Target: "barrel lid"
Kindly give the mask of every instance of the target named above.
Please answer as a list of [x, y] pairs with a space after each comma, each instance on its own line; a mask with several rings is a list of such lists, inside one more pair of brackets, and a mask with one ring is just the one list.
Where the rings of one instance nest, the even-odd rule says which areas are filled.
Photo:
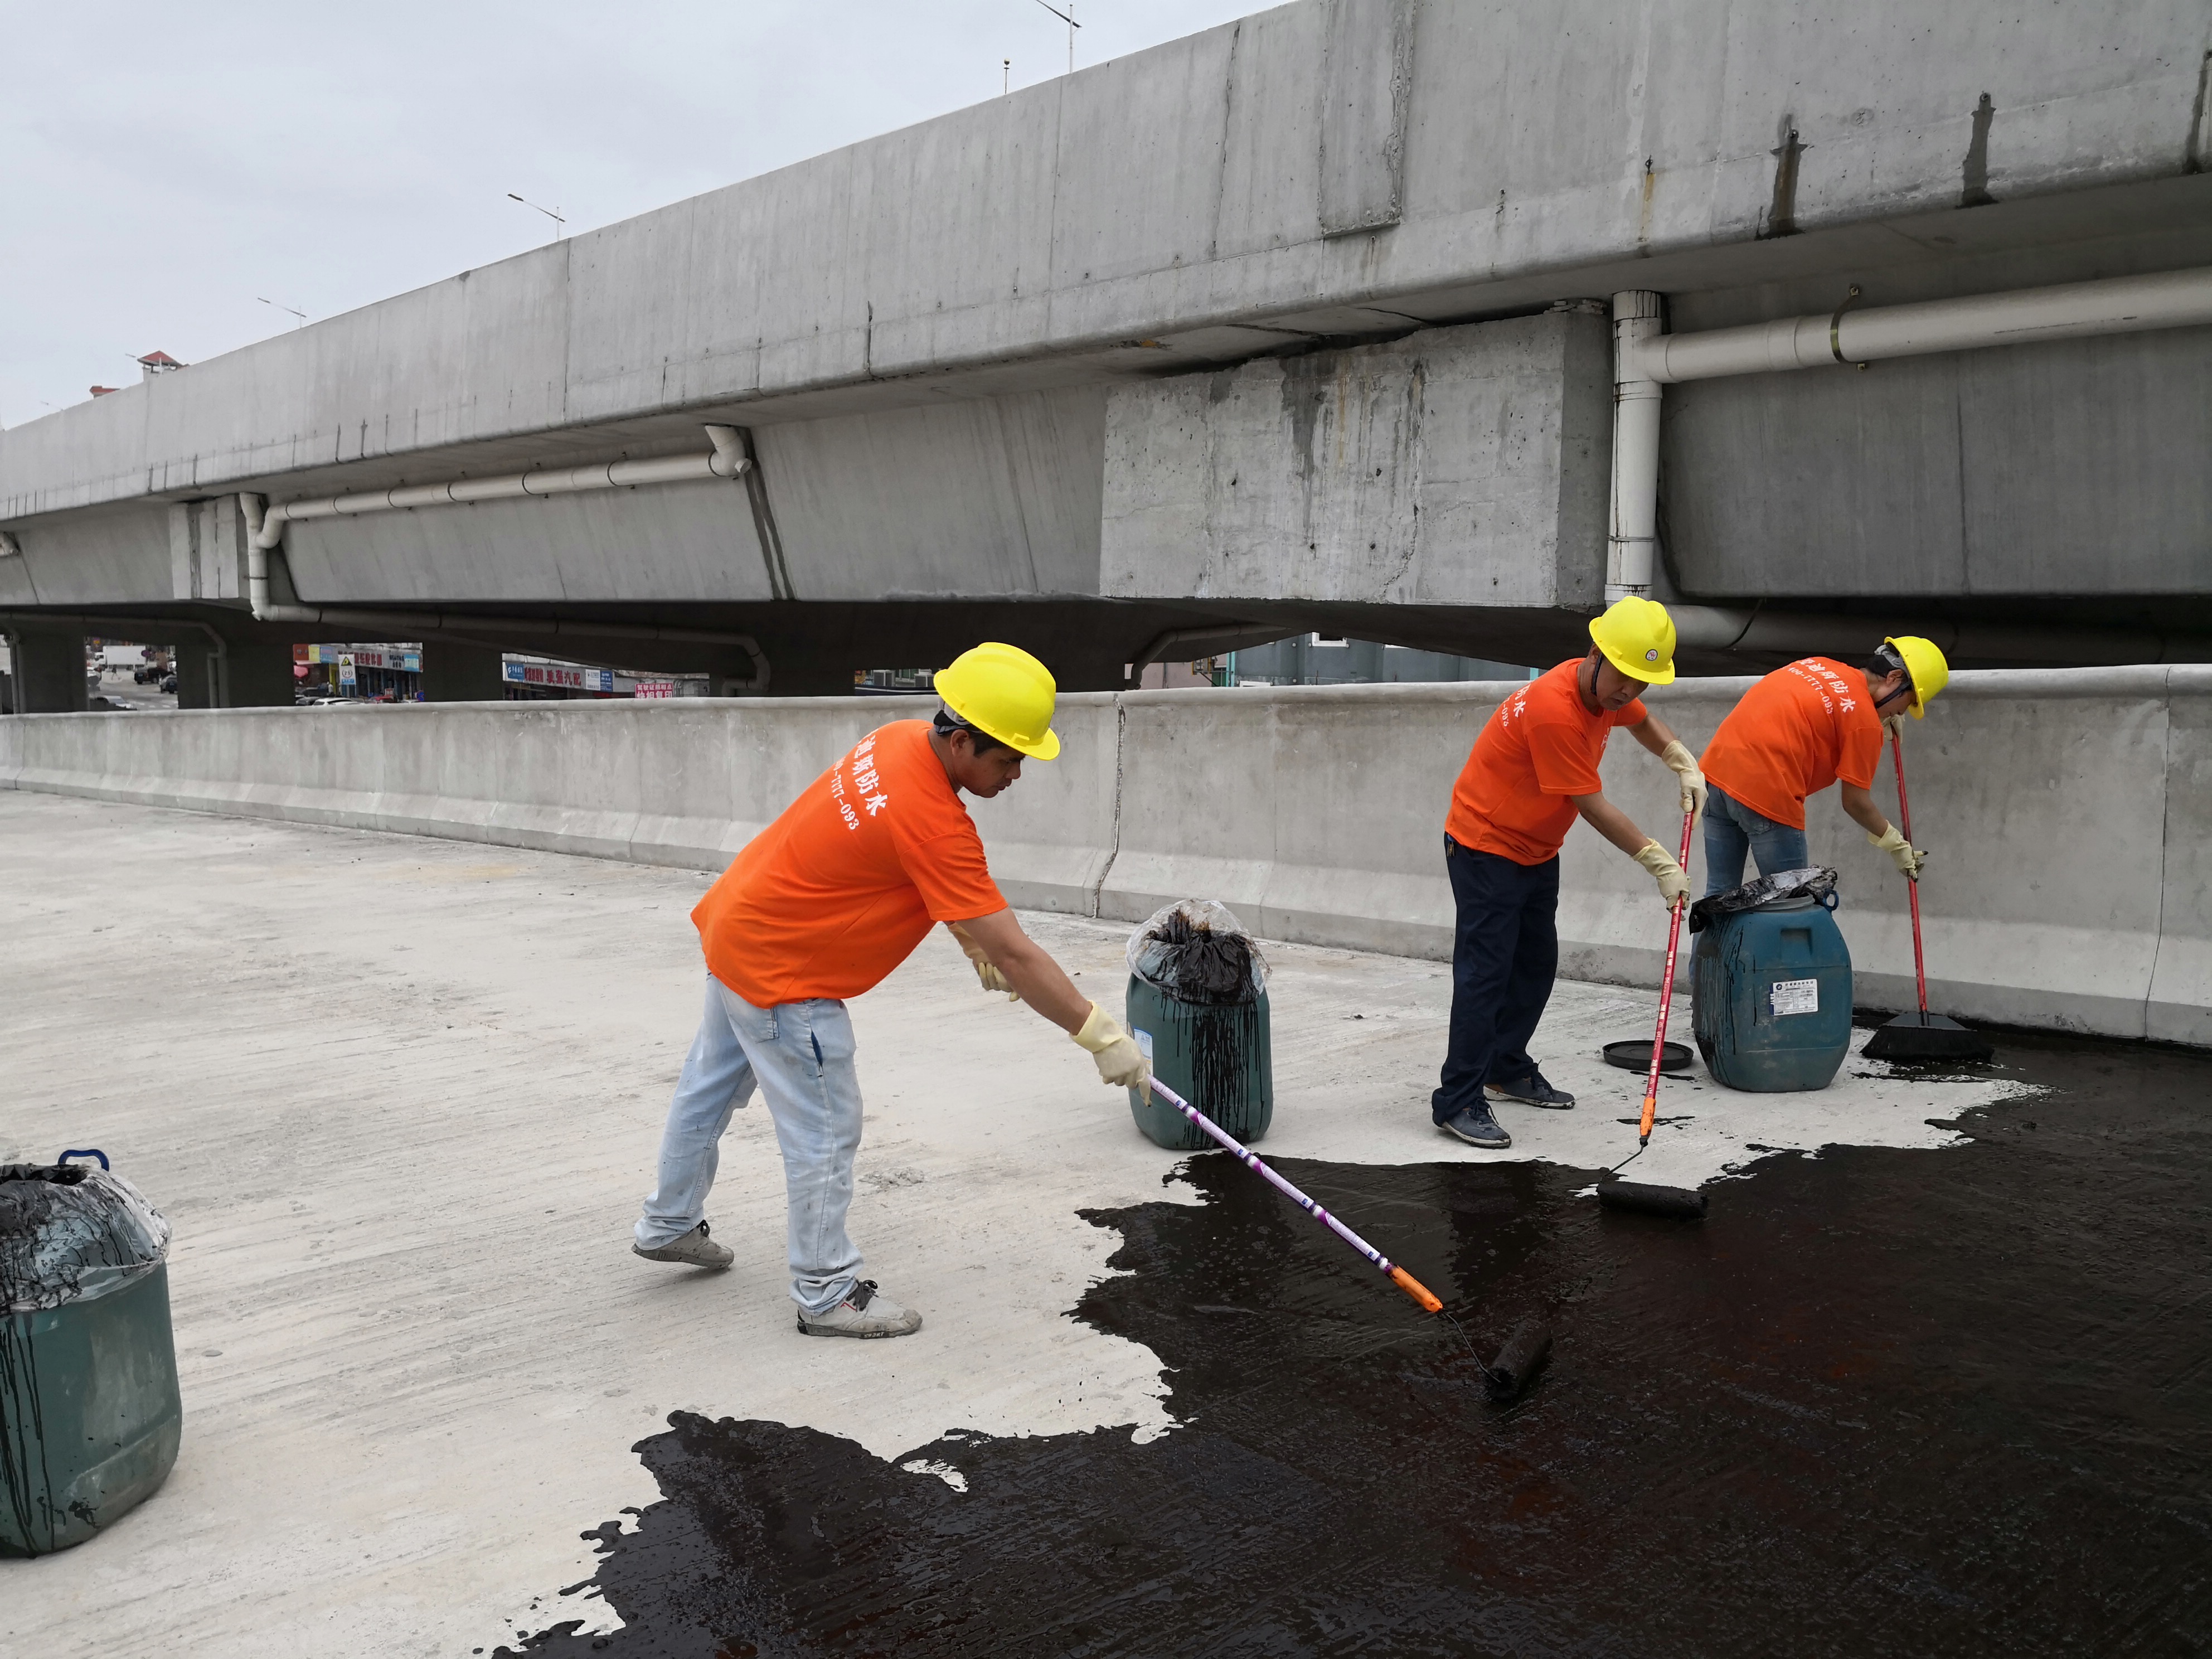
[[126, 1179], [106, 1170], [66, 1163], [0, 1164], [0, 1314], [43, 1311], [110, 1294], [150, 1273], [165, 1260], [170, 1236], [169, 1224]]

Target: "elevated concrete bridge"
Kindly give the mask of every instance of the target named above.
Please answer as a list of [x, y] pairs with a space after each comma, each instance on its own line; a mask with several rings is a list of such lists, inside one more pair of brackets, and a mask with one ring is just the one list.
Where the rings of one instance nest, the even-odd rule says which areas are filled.
[[[190, 701], [279, 701], [295, 640], [419, 635], [434, 695], [488, 695], [497, 646], [716, 672], [735, 688], [842, 690], [857, 666], [939, 660], [984, 633], [1038, 648], [1073, 688], [1114, 686], [1133, 659], [1321, 629], [1517, 662], [1553, 660], [1640, 545], [1650, 592], [1711, 608], [1689, 665], [1737, 669], [1903, 622], [1943, 630], [1966, 664], [2191, 659], [2212, 633], [2212, 326], [2047, 337], [1846, 368], [1854, 316], [1915, 302], [2212, 267], [2212, 21], [2200, 0], [2062, 0], [2032, 18], [1881, 0], [1844, 15], [1699, 0], [1481, 5], [1457, 0], [1302, 0], [308, 326], [0, 434], [0, 625], [14, 635], [26, 708], [73, 707], [78, 635], [173, 629]], [[1667, 392], [1649, 529], [1624, 526], [1614, 466], [1614, 295], [1628, 293], [1676, 334], [1797, 316], [1830, 319], [1836, 363], [1683, 384]], [[590, 467], [597, 489], [549, 482]]]

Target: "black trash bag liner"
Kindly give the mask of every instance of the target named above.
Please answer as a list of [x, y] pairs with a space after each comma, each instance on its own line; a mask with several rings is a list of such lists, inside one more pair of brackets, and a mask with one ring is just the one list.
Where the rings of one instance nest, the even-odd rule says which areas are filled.
[[153, 1271], [165, 1260], [170, 1233], [168, 1224], [126, 1180], [105, 1170], [77, 1164], [0, 1164], [0, 1315], [45, 1311], [109, 1294]]
[[1718, 921], [1723, 915], [1807, 897], [1832, 911], [1836, 908], [1838, 872], [1832, 868], [1807, 867], [1764, 876], [1731, 890], [1698, 900], [1689, 908], [1689, 927], [1693, 934]]
[[1265, 987], [1266, 964], [1254, 941], [1227, 908], [1216, 900], [1179, 902], [1164, 908], [1137, 929], [1129, 941], [1125, 957], [1133, 975], [1180, 1001], [1219, 1007], [1256, 1002]]

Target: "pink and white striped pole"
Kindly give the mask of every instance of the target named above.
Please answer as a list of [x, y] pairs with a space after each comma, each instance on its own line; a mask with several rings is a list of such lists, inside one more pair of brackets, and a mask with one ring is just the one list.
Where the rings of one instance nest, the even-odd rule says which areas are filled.
[[1299, 1189], [1154, 1076], [1149, 1080], [1153, 1092], [1290, 1199], [1297, 1203], [1385, 1273], [1404, 1292], [1430, 1314], [1442, 1311], [1443, 1302], [1404, 1269], [1396, 1266], [1335, 1217]]

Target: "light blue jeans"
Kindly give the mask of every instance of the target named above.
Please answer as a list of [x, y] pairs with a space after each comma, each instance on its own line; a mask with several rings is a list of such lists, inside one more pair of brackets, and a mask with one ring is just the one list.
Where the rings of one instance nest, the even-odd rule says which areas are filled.
[[1806, 831], [1770, 820], [1717, 787], [1711, 786], [1704, 822], [1704, 845], [1708, 873], [1705, 897], [1741, 885], [1747, 854], [1751, 854], [1761, 876], [1807, 866], [1808, 854]]
[[763, 1008], [750, 1004], [708, 975], [702, 1018], [672, 1098], [659, 1151], [657, 1182], [634, 1230], [638, 1244], [649, 1249], [667, 1243], [698, 1224], [718, 1169], [720, 1140], [734, 1111], [748, 1102], [757, 1082], [776, 1131], [786, 1172], [788, 1256], [793, 1300], [809, 1313], [825, 1312], [845, 1297], [857, 1279], [862, 1260], [845, 1230], [863, 1121], [852, 1025], [843, 1001], [814, 1000]]

